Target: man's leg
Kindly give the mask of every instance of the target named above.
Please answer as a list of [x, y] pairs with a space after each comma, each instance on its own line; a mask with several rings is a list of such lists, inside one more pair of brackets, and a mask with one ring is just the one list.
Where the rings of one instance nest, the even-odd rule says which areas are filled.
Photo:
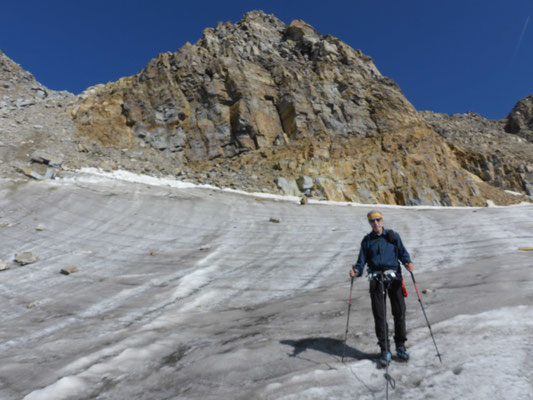
[[401, 285], [401, 281], [393, 281], [388, 292], [391, 304], [391, 308], [394, 319], [394, 324], [395, 332], [394, 339], [398, 356], [406, 361], [409, 357], [405, 347], [405, 341], [407, 340], [406, 333], [406, 325], [405, 321], [406, 307]]
[[[378, 344], [383, 351], [386, 344], [385, 339], [389, 343], [388, 336], [386, 330], [386, 315], [384, 315], [384, 298], [382, 285], [380, 281], [376, 280], [370, 280], [370, 290], [372, 309], [375, 325], [375, 330], [376, 336], [378, 340]], [[390, 350], [390, 344], [388, 347]]]
[[405, 321], [406, 307], [401, 286], [401, 281], [397, 280], [392, 282], [388, 291], [389, 296], [391, 305], [391, 310], [394, 318], [395, 332], [394, 340], [396, 345], [404, 345], [405, 341], [407, 340], [406, 335], [406, 325]]

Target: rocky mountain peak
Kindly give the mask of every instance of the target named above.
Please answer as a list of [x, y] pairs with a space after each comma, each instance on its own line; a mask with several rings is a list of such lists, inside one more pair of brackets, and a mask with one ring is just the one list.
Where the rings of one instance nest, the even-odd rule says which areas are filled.
[[206, 172], [209, 183], [303, 195], [339, 200], [401, 204], [484, 205], [484, 190], [472, 175], [464, 170], [446, 143], [428, 124], [407, 100], [395, 82], [381, 75], [371, 58], [331, 35], [323, 35], [304, 21], [296, 20], [288, 24], [261, 11], [250, 11], [238, 23], [225, 22], [204, 30], [202, 38], [195, 44], [188, 43], [176, 52], [163, 53], [149, 62], [138, 74], [88, 91], [73, 112], [80, 134], [105, 146], [148, 146], [166, 155], [178, 169], [184, 167]]
[[[121, 82], [134, 81], [135, 93], [127, 93], [120, 111], [126, 118], [119, 135], [99, 134], [99, 138], [111, 143], [131, 142], [134, 137], [140, 137], [159, 149], [184, 150], [183, 156], [189, 160], [233, 155], [245, 151], [326, 132], [338, 135], [369, 135], [372, 131], [390, 129], [398, 124], [420, 122], [413, 107], [407, 102], [395, 84], [382, 76], [369, 58], [334, 37], [321, 35], [303, 21], [294, 21], [287, 26], [276, 18], [259, 11], [248, 12], [239, 23], [219, 23], [217, 27], [206, 29], [202, 38], [194, 45], [187, 44], [175, 53], [164, 53], [155, 58], [136, 76]], [[207, 139], [207, 146], [183, 147], [179, 138], [173, 140], [174, 145], [167, 145], [162, 138], [169, 129], [174, 131], [174, 137], [182, 137], [181, 131], [200, 130]], [[199, 126], [187, 117], [188, 111], [199, 108], [197, 114], [206, 115], [209, 127]], [[389, 107], [384, 104], [393, 98], [397, 109], [402, 111], [402, 121], [397, 121], [398, 113], [385, 112]], [[75, 112], [82, 123], [80, 127], [84, 131], [86, 106]], [[100, 132], [94, 125], [86, 132]], [[85, 104], [94, 112], [98, 105]], [[209, 138], [217, 134], [222, 141]], [[150, 97], [150, 104], [146, 103], [145, 94]], [[208, 107], [215, 103], [219, 103], [220, 107]], [[147, 90], [142, 90], [141, 85], [148, 85]], [[167, 110], [156, 112], [158, 108]]]
[[213, 55], [222, 56], [229, 56], [239, 54], [243, 54], [247, 52], [253, 55], [259, 55], [258, 48], [254, 49], [241, 48], [240, 45], [257, 46], [261, 46], [262, 51], [268, 51], [269, 47], [273, 47], [279, 40], [286, 27], [284, 23], [272, 15], [268, 15], [260, 11], [252, 11], [244, 15], [241, 21], [234, 24], [228, 21], [224, 23], [219, 22], [216, 28], [208, 28], [204, 29], [202, 37], [197, 45], [206, 49]]
[[[474, 153], [495, 140], [504, 144], [507, 136], [520, 137], [503, 133], [486, 137], [485, 128], [502, 129], [500, 121], [495, 125], [478, 115], [467, 114], [457, 119], [416, 111], [393, 80], [381, 75], [371, 58], [331, 35], [323, 35], [304, 21], [296, 20], [288, 24], [261, 11], [250, 11], [237, 23], [226, 22], [205, 30], [197, 44], [187, 43], [177, 51], [158, 54], [138, 74], [89, 88], [72, 102], [72, 95], [48, 91], [2, 53], [2, 69], [0, 93], [35, 93], [39, 87], [51, 97], [33, 108], [13, 108], [13, 96], [4, 94], [11, 104], [0, 108], [16, 119], [16, 125], [4, 118], [8, 141], [16, 143], [2, 153], [22, 167], [30, 153], [43, 149], [50, 153], [59, 149], [68, 161], [63, 166], [94, 166], [160, 175], [173, 175], [198, 182], [253, 191], [263, 191], [342, 201], [412, 205], [485, 205], [488, 198], [502, 204], [517, 200], [495, 187], [525, 192], [531, 187], [530, 164], [527, 156], [510, 161], [496, 152], [489, 155]], [[472, 136], [472, 125], [479, 133]], [[33, 130], [26, 129], [31, 120]]]
[[[212, 56], [223, 57], [235, 57], [241, 60], [246, 60], [260, 63], [267, 67], [276, 62], [285, 62], [328, 61], [333, 62], [340, 61], [346, 64], [354, 64], [358, 61], [372, 62], [371, 58], [363, 55], [360, 51], [355, 51], [335, 37], [328, 35], [324, 36], [315, 30], [312, 26], [301, 20], [294, 20], [288, 26], [273, 15], [269, 15], [259, 10], [248, 12], [238, 23], [219, 23], [216, 28], [206, 28], [197, 46], [205, 48]], [[381, 76], [373, 64], [370, 68], [372, 74]]]

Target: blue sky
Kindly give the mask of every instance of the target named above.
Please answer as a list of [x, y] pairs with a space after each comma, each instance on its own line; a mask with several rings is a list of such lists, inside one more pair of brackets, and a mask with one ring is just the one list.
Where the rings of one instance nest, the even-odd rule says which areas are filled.
[[533, 0], [482, 1], [466, 0], [422, 0], [313, 1], [287, 0], [193, 1], [133, 0], [125, 1], [29, 0], [22, 2], [3, 2], [0, 12], [0, 50], [34, 74], [39, 81], [50, 88], [78, 93], [90, 86], [135, 74], [160, 52], [175, 51], [188, 41], [194, 43], [201, 37], [203, 28], [216, 26], [217, 21], [239, 21], [245, 12], [258, 8], [271, 13], [286, 23], [294, 19], [303, 19], [321, 33], [334, 35], [373, 58], [379, 70], [397, 82], [410, 102], [418, 109], [452, 114], [474, 111], [488, 118], [503, 118], [520, 99], [533, 92], [533, 7]]

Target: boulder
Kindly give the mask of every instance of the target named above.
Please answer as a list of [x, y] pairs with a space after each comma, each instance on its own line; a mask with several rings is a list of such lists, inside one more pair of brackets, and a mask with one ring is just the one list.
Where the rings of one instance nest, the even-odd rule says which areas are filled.
[[62, 268], [60, 271], [61, 274], [65, 275], [69, 275], [74, 273], [79, 272], [78, 268], [74, 266], [69, 266]]
[[52, 167], [58, 168], [62, 165], [63, 161], [63, 156], [61, 155], [52, 155], [46, 152], [40, 151], [36, 151], [32, 154], [31, 159], [32, 161], [48, 165]]
[[51, 179], [54, 177], [54, 173], [53, 169], [49, 168], [47, 168], [45, 174], [43, 175], [30, 168], [22, 168], [21, 171], [27, 176], [37, 180], [44, 180]]
[[25, 265], [34, 263], [38, 260], [38, 256], [35, 254], [31, 252], [23, 252], [21, 253], [17, 253], [15, 256], [15, 261], [21, 265]]
[[283, 194], [293, 196], [300, 196], [302, 195], [295, 180], [291, 178], [277, 177], [279, 178], [276, 178], [275, 182], [278, 188]]

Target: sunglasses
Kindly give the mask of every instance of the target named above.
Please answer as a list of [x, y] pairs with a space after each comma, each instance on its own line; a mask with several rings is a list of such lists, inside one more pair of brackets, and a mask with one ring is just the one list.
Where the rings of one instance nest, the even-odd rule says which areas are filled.
[[380, 218], [377, 218], [369, 220], [370, 223], [380, 222], [382, 219]]

